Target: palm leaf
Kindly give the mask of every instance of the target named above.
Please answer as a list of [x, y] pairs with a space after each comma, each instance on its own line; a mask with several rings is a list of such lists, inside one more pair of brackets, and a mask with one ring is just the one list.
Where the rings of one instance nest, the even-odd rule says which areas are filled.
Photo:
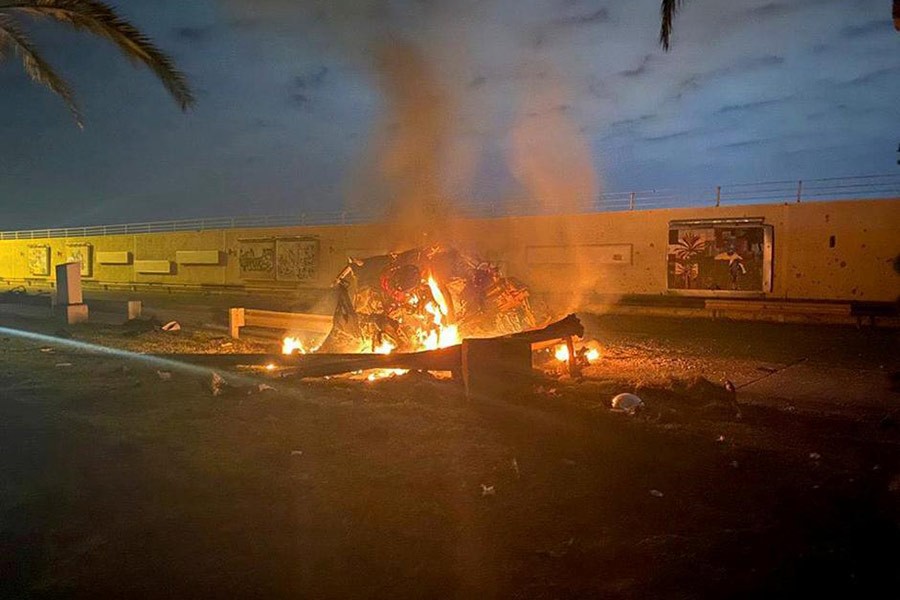
[[681, 7], [684, 0], [662, 0], [660, 8], [661, 22], [659, 41], [665, 51], [668, 51], [670, 46], [670, 39], [673, 29], [673, 22], [676, 14]]
[[79, 127], [83, 127], [81, 114], [70, 87], [40, 55], [25, 34], [9, 19], [0, 15], [0, 60], [4, 56], [3, 51], [11, 47], [20, 58], [27, 74], [36, 82], [45, 86], [62, 98], [73, 115]]
[[144, 34], [129, 22], [118, 15], [112, 7], [97, 0], [0, 0], [0, 12], [15, 11], [35, 16], [51, 18], [59, 22], [68, 24], [76, 29], [88, 31], [115, 44], [126, 57], [144, 64], [156, 75], [182, 109], [185, 110], [193, 104], [194, 98], [185, 77], [175, 66], [173, 61], [164, 53]]

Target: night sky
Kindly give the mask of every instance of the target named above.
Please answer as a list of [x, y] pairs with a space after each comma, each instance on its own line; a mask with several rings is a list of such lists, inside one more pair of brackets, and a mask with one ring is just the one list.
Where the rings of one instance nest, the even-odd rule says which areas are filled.
[[[658, 47], [658, 0], [415, 0], [411, 1], [169, 0], [114, 0], [115, 5], [171, 55], [188, 76], [198, 97], [194, 110], [183, 114], [146, 69], [136, 69], [109, 44], [52, 24], [27, 24], [49, 61], [72, 82], [85, 116], [85, 130], [78, 130], [60, 99], [29, 81], [15, 59], [0, 64], [0, 230], [224, 215], [297, 213], [382, 202], [409, 168], [402, 155], [432, 154], [422, 169], [434, 169], [442, 195], [477, 200], [563, 194], [896, 172], [900, 137], [900, 34], [893, 30], [889, 0], [688, 0], [678, 18], [671, 52]], [[402, 48], [416, 72], [385, 76], [383, 48]], [[429, 117], [420, 123], [422, 101]]]

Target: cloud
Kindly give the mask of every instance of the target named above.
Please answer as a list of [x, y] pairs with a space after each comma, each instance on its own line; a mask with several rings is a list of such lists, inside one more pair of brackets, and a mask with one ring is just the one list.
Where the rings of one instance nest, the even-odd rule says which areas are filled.
[[329, 68], [326, 66], [321, 66], [312, 72], [311, 72], [295, 77], [294, 82], [295, 87], [302, 89], [314, 89], [322, 86], [329, 72]]
[[739, 60], [731, 64], [723, 66], [707, 72], [693, 75], [681, 81], [678, 86], [679, 96], [684, 92], [698, 89], [712, 81], [719, 78], [737, 75], [744, 75], [751, 72], [779, 66], [785, 63], [784, 57], [775, 55], [764, 55]]
[[893, 31], [893, 27], [891, 22], [887, 17], [887, 13], [885, 13], [885, 18], [873, 20], [859, 25], [852, 25], [844, 27], [839, 31], [839, 35], [846, 39], [853, 39], [867, 36], [876, 33], [884, 33]]
[[858, 86], [864, 84], [868, 84], [882, 80], [888, 76], [900, 72], [900, 66], [893, 66], [879, 69], [862, 74], [845, 81], [838, 83], [842, 86]]
[[673, 139], [677, 139], [692, 136], [702, 132], [695, 130], [685, 130], [672, 133], [654, 136], [643, 137], [643, 141], [652, 142], [668, 141]]
[[600, 23], [605, 23], [609, 21], [609, 11], [605, 8], [601, 8], [590, 12], [557, 19], [551, 23], [552, 26], [561, 27], [568, 27], [590, 25], [594, 25]]
[[212, 35], [214, 28], [211, 26], [186, 26], [175, 28], [173, 32], [176, 38], [182, 41], [189, 42], [201, 42], [206, 40]]
[[757, 101], [735, 104], [726, 105], [716, 110], [714, 114], [720, 115], [738, 112], [745, 112], [752, 111], [771, 106], [782, 104], [789, 101], [795, 97], [793, 95], [783, 97]]
[[627, 69], [619, 72], [618, 75], [625, 77], [635, 77], [643, 75], [647, 73], [650, 65], [655, 59], [654, 55], [648, 54], [641, 59], [641, 61], [638, 66], [633, 69]]
[[716, 148], [723, 149], [736, 149], [752, 147], [774, 143], [779, 141], [779, 138], [756, 138], [758, 139], [753, 139], [717, 145]]

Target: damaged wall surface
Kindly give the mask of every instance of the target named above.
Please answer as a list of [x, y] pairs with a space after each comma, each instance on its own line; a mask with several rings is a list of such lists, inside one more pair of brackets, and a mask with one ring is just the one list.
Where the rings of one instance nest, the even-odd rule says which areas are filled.
[[[900, 296], [900, 235], [900, 200], [890, 199], [688, 208], [450, 221], [424, 239], [388, 238], [384, 224], [240, 229], [0, 241], [0, 287], [50, 288], [53, 284], [53, 266], [70, 260], [75, 248], [84, 264], [82, 276], [86, 289], [234, 289], [274, 293], [296, 290], [310, 294], [328, 288], [351, 254], [362, 257], [437, 242], [448, 243], [502, 265], [507, 274], [525, 282], [537, 293], [561, 294], [571, 299], [572, 307], [619, 295], [658, 295], [671, 293], [669, 242], [670, 222], [715, 219], [757, 219], [772, 229], [771, 291], [764, 293], [771, 298], [837, 300], [894, 301]], [[168, 268], [137, 268], [150, 263]]]

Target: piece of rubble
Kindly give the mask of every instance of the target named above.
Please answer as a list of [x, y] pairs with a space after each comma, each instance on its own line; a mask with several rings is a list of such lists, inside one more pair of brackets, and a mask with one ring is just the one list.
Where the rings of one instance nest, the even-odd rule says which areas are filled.
[[648, 492], [653, 496], [659, 498], [663, 497], [664, 495], [662, 492], [656, 489], [652, 489]]
[[213, 371], [210, 383], [210, 389], [213, 396], [219, 396], [224, 392], [224, 388], [227, 384], [222, 376], [217, 373]]
[[630, 393], [621, 393], [614, 397], [611, 402], [611, 406], [613, 410], [631, 413], [633, 413], [643, 406], [643, 400], [639, 397]]
[[262, 392], [267, 391], [275, 391], [275, 388], [271, 386], [264, 383], [260, 383], [258, 386], [258, 391]]
[[172, 373], [168, 371], [164, 371], [158, 370], [156, 372], [160, 380], [167, 381], [171, 380], [172, 378]]
[[821, 459], [821, 455], [819, 453], [815, 452], [811, 452], [808, 457], [812, 460], [819, 460]]
[[170, 321], [163, 325], [161, 329], [166, 332], [176, 332], [181, 330], [181, 324], [176, 321]]
[[495, 489], [494, 485], [481, 484], [481, 490], [482, 496], [495, 496]]
[[60, 368], [70, 367], [74, 365], [73, 364], [69, 362], [60, 362], [62, 363], [57, 363], [56, 362], [55, 367]]

